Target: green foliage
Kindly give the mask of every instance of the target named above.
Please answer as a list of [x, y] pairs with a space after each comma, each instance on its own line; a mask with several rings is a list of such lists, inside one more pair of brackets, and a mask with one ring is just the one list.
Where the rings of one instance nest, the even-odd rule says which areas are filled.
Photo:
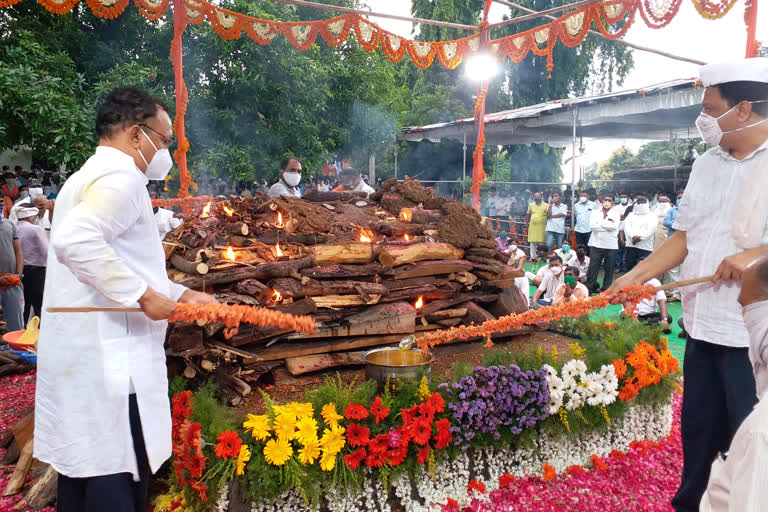
[[189, 382], [186, 378], [180, 375], [178, 375], [169, 382], [169, 396], [171, 397], [186, 390]]
[[375, 396], [377, 391], [377, 381], [371, 380], [358, 384], [354, 380], [348, 385], [343, 382], [340, 374], [337, 373], [335, 378], [330, 376], [325, 376], [324, 382], [316, 389], [308, 392], [306, 396], [306, 400], [314, 405], [315, 410], [319, 412], [324, 404], [330, 403], [334, 403], [339, 414], [343, 414], [345, 409], [350, 403], [369, 404]]
[[216, 444], [216, 437], [222, 432], [226, 430], [236, 430], [241, 424], [240, 420], [233, 410], [222, 403], [216, 395], [217, 387], [211, 378], [194, 393], [194, 402], [193, 413], [190, 418], [190, 422], [200, 422], [202, 429], [202, 435], [207, 444]]
[[[454, 381], [457, 381], [472, 374], [474, 369], [474, 365], [470, 362], [466, 361], [457, 361], [452, 364], [451, 370], [452, 376]], [[485, 366], [485, 357], [483, 363]]]

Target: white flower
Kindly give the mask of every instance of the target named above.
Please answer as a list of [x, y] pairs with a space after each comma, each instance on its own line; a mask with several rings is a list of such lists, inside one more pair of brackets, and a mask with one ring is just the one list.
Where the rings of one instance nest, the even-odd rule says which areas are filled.
[[575, 379], [575, 377], [580, 375], [586, 373], [587, 369], [586, 364], [583, 362], [585, 361], [573, 359], [565, 363], [562, 369], [562, 375], [564, 379]]
[[572, 395], [565, 405], [566, 410], [571, 411], [575, 410], [583, 405], [583, 401], [581, 395], [577, 393]]

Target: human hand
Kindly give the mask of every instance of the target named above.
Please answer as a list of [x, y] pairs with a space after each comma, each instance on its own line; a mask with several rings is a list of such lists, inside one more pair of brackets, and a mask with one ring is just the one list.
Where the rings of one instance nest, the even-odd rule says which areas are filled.
[[764, 251], [760, 248], [756, 249], [752, 249], [726, 257], [720, 264], [712, 280], [713, 284], [719, 280], [729, 281], [736, 280], [742, 280], [745, 271], [748, 265], [758, 257]]
[[212, 295], [205, 293], [192, 290], [186, 290], [179, 299], [179, 303], [196, 304], [214, 304], [218, 303], [217, 299]]
[[151, 320], [161, 320], [169, 318], [173, 313], [177, 303], [164, 295], [157, 292], [149, 286], [138, 302], [144, 312]]
[[666, 318], [662, 318], [664, 319], [661, 319], [660, 323], [664, 325], [668, 325], [668, 322]]
[[639, 243], [640, 239], [641, 239], [640, 236], [633, 236], [632, 239], [632, 243], [635, 244]]
[[611, 304], [623, 304], [630, 301], [630, 297], [626, 294], [620, 291], [631, 285], [638, 285], [643, 283], [640, 279], [636, 278], [634, 272], [630, 272], [615, 281], [607, 291]]

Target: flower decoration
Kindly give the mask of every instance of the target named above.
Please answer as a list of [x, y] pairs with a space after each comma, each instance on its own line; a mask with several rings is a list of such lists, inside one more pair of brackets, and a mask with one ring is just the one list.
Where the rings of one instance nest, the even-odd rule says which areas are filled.
[[369, 416], [368, 410], [363, 406], [359, 404], [353, 403], [348, 405], [343, 416], [347, 419], [352, 420], [362, 420]]
[[242, 445], [242, 441], [237, 433], [227, 430], [217, 436], [218, 443], [214, 449], [216, 456], [222, 459], [225, 459], [233, 457], [237, 457], [240, 452], [240, 448]]

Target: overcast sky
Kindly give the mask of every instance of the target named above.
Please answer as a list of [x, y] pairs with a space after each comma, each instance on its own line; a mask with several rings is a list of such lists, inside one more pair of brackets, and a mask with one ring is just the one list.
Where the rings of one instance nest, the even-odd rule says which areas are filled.
[[[625, 36], [627, 41], [666, 52], [707, 62], [716, 62], [744, 58], [746, 42], [746, 31], [743, 18], [745, 2], [738, 2], [724, 18], [717, 20], [706, 20], [697, 13], [691, 2], [683, 1], [678, 14], [667, 27], [656, 30], [648, 28], [638, 15]], [[634, 89], [678, 78], [689, 78], [698, 76], [698, 66], [642, 51], [634, 51], [635, 67], [618, 90]], [[607, 159], [612, 150], [624, 144], [636, 150], [643, 141], [629, 140], [613, 140], [609, 141], [590, 141], [585, 144], [587, 150], [579, 165], [587, 166], [594, 161]], [[410, 16], [411, 0], [367, 0], [372, 11]], [[405, 37], [412, 37], [412, 27], [410, 23], [378, 18], [371, 19], [387, 30]], [[759, 16], [757, 39], [768, 45], [768, 10], [764, 5]], [[503, 15], [509, 13], [510, 9], [500, 4], [493, 3], [489, 17], [491, 22], [501, 21]], [[567, 173], [570, 178], [570, 168]]]

